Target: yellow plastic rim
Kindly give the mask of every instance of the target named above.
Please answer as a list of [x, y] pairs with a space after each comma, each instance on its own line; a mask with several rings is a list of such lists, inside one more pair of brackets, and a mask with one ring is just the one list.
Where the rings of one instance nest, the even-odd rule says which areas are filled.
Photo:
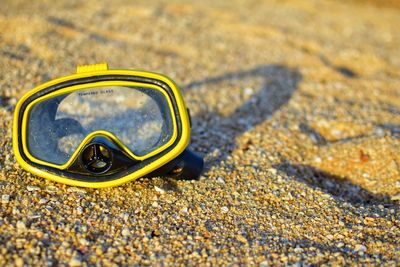
[[[119, 145], [124, 151], [126, 151], [131, 158], [141, 161], [151, 157], [163, 151], [173, 144], [177, 137], [177, 127], [175, 115], [171, 100], [167, 93], [156, 85], [144, 84], [126, 81], [105, 81], [101, 82], [97, 82], [77, 85], [61, 89], [45, 95], [36, 99], [28, 104], [23, 115], [22, 124], [22, 145], [24, 154], [33, 162], [62, 170], [67, 169], [75, 160], [79, 155], [80, 152], [87, 143], [94, 137], [102, 134]], [[173, 127], [173, 134], [166, 144], [143, 156], [136, 155], [117, 138], [113, 133], [101, 130], [90, 133], [85, 137], [73, 154], [66, 163], [59, 165], [41, 160], [33, 156], [30, 152], [27, 145], [27, 132], [28, 118], [32, 107], [38, 103], [60, 95], [85, 89], [101, 87], [106, 87], [109, 86], [137, 86], [155, 89], [161, 92], [167, 100], [172, 117]]]
[[[38, 176], [54, 181], [70, 185], [83, 187], [100, 188], [115, 186], [134, 180], [152, 172], [169, 162], [179, 155], [187, 147], [190, 137], [190, 124], [187, 110], [180, 92], [178, 88], [172, 80], [165, 76], [155, 73], [137, 70], [94, 70], [62, 77], [45, 83], [31, 90], [21, 97], [16, 106], [13, 125], [13, 147], [15, 156], [18, 163], [26, 170]], [[181, 125], [181, 131], [179, 141], [175, 135], [175, 140], [171, 141], [174, 137], [171, 138], [169, 147], [175, 142], [176, 144], [166, 153], [142, 168], [117, 179], [105, 181], [89, 181], [77, 180], [56, 174], [31, 164], [24, 159], [21, 153], [22, 152], [31, 160], [25, 152], [26, 147], [21, 152], [19, 148], [19, 131], [22, 130], [22, 140], [26, 139], [26, 124], [19, 125], [19, 118], [22, 106], [28, 98], [40, 91], [50, 87], [65, 82], [85, 78], [100, 76], [108, 76], [110, 75], [122, 75], [153, 79], [161, 81], [167, 85], [171, 90], [173, 94], [178, 112]], [[105, 136], [111, 139], [118, 144], [118, 140], [123, 145], [114, 135], [106, 131], [102, 132], [97, 131], [85, 137], [89, 139], [100, 134]], [[165, 148], [151, 152], [154, 156], [168, 148], [165, 144]], [[118, 81], [110, 81], [111, 85], [116, 85]], [[85, 140], [80, 144], [80, 150], [84, 146]], [[25, 109], [23, 116], [23, 121], [27, 114]], [[53, 92], [55, 94], [64, 89], [60, 89]], [[177, 113], [172, 113], [175, 121]], [[136, 83], [142, 86], [149, 84]], [[92, 88], [94, 83], [88, 83]], [[176, 129], [173, 134], [178, 134]]]

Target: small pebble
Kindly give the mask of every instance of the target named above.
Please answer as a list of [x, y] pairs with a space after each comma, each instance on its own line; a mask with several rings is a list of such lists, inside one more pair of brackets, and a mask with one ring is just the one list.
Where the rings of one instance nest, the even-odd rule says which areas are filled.
[[157, 192], [161, 194], [164, 194], [165, 192], [166, 191], [161, 188], [156, 186], [154, 186], [154, 187], [156, 191]]
[[41, 215], [37, 214], [33, 215], [30, 215], [29, 218], [32, 219], [36, 219], [41, 218]]
[[59, 189], [55, 186], [47, 186], [46, 189], [47, 192], [52, 193], [59, 191], [57, 190]]
[[72, 267], [78, 267], [82, 266], [82, 263], [80, 259], [76, 257], [72, 257], [70, 261], [69, 262], [69, 266]]
[[76, 209], [78, 215], [79, 215], [83, 213], [83, 208], [80, 206], [79, 205]]
[[188, 214], [188, 208], [187, 207], [183, 207], [180, 211], [181, 213]]
[[296, 247], [294, 250], [295, 253], [299, 253], [303, 252], [303, 249], [299, 247]]
[[69, 192], [74, 192], [82, 195], [87, 194], [87, 191], [85, 189], [76, 187], [70, 187], [66, 190]]
[[4, 194], [3, 193], [1, 200], [2, 198], [2, 203], [5, 204], [9, 203], [10, 197], [10, 195]]
[[217, 180], [217, 182], [221, 184], [225, 184], [225, 180], [221, 177], [218, 177]]
[[399, 194], [392, 196], [391, 199], [393, 201], [400, 201], [400, 192]]
[[124, 221], [124, 222], [128, 222], [129, 218], [129, 213], [123, 213], [122, 216], [121, 216]]
[[131, 234], [129, 229], [128, 228], [124, 228], [121, 232], [122, 236], [126, 237], [129, 236], [131, 235], [129, 234]]
[[244, 94], [249, 96], [253, 94], [254, 93], [254, 89], [249, 87], [248, 87], [244, 89]]
[[19, 230], [25, 230], [26, 228], [26, 226], [24, 222], [20, 221], [18, 221], [16, 225], [16, 228]]
[[16, 267], [20, 267], [24, 266], [24, 262], [23, 259], [18, 257], [19, 258], [16, 258], [14, 262]]
[[80, 238], [82, 239], [79, 239], [79, 243], [82, 245], [86, 246], [89, 245], [89, 241], [84, 238]]
[[40, 204], [44, 204], [48, 202], [48, 200], [44, 198], [41, 198], [38, 203]]
[[340, 242], [335, 245], [339, 248], [340, 248], [344, 246], [345, 244], [342, 242]]
[[40, 190], [40, 188], [36, 186], [34, 186], [28, 185], [27, 188], [28, 191], [33, 192], [31, 191], [36, 191]]
[[314, 162], [319, 163], [323, 162], [321, 161], [323, 160], [319, 157], [315, 157], [314, 160]]
[[365, 246], [361, 244], [357, 244], [354, 249], [356, 252], [366, 252], [367, 249], [366, 246]]
[[225, 206], [224, 205], [221, 209], [222, 214], [223, 213], [225, 213], [229, 212], [229, 208]]
[[248, 240], [242, 235], [237, 235], [236, 238], [237, 240], [243, 243], [247, 244], [248, 242]]

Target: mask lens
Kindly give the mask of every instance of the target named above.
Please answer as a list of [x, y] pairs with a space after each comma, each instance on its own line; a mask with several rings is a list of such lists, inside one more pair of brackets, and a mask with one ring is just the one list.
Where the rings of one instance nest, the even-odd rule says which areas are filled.
[[135, 87], [111, 86], [109, 87], [99, 87], [76, 91], [38, 102], [32, 108], [28, 116], [27, 135], [27, 145], [31, 154], [38, 159], [57, 164], [62, 164], [66, 163], [79, 146], [85, 137], [92, 132], [99, 130], [110, 131], [136, 155], [143, 156], [166, 144], [173, 135], [173, 127], [172, 118], [167, 98], [161, 91], [151, 88]]

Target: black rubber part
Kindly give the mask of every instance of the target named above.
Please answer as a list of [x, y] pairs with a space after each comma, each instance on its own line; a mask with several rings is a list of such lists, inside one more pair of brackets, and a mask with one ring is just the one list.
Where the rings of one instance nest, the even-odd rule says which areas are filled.
[[[121, 172], [134, 165], [138, 162], [131, 158], [127, 155], [113, 142], [102, 136], [95, 137], [79, 152], [80, 154], [75, 160], [68, 168], [68, 172], [84, 176], [88, 176], [92, 177], [92, 180], [97, 180], [101, 179], [106, 175], [110, 175]], [[89, 167], [87, 161], [84, 156], [86, 149], [96, 144], [100, 145], [106, 148], [109, 152], [109, 159], [104, 160], [111, 165], [106, 168], [97, 170]]]
[[160, 168], [146, 176], [150, 177], [163, 176], [174, 177], [178, 179], [189, 180], [198, 180], [203, 170], [204, 165], [204, 161], [202, 157], [194, 152], [187, 148], [180, 155], [170, 162], [166, 164]]

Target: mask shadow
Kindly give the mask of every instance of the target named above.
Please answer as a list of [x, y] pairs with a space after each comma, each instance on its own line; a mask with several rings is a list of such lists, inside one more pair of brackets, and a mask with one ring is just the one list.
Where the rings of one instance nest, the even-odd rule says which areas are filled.
[[[184, 92], [197, 89], [202, 87], [213, 86], [227, 82], [232, 82], [233, 87], [236, 82], [247, 80], [251, 83], [256, 79], [261, 82], [260, 87], [250, 97], [244, 104], [237, 108], [228, 116], [221, 115], [216, 112], [202, 112], [195, 115], [192, 120], [194, 124], [192, 128], [193, 144], [194, 150], [207, 155], [207, 161], [205, 167], [206, 171], [219, 164], [226, 159], [236, 147], [236, 138], [242, 135], [246, 132], [268, 120], [272, 115], [282, 107], [287, 104], [300, 83], [302, 76], [296, 68], [292, 68], [282, 65], [273, 65], [261, 65], [248, 70], [227, 73], [222, 75], [192, 82], [182, 87]], [[225, 90], [228, 95], [230, 87], [223, 88], [222, 86], [221, 90]], [[210, 151], [217, 151], [217, 153], [210, 153]]]

